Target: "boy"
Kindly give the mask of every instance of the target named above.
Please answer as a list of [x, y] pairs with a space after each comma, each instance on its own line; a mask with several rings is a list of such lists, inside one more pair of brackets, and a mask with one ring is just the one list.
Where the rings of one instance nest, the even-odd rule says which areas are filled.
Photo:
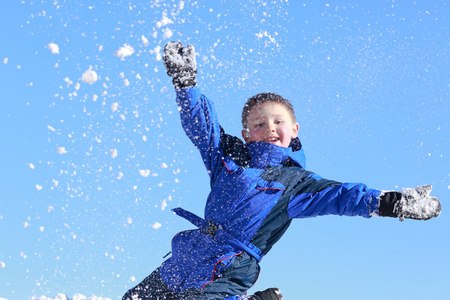
[[127, 292], [123, 299], [282, 299], [281, 293], [276, 289], [269, 289], [248, 297], [244, 296], [249, 288], [256, 282], [260, 270], [259, 263], [288, 228], [293, 218], [302, 218], [330, 214], [367, 217], [384, 216], [425, 220], [439, 216], [441, 209], [440, 201], [435, 197], [430, 196], [431, 186], [423, 186], [398, 192], [369, 189], [366, 185], [358, 183], [342, 183], [324, 179], [313, 173], [305, 170], [305, 158], [301, 144], [297, 136], [299, 128], [291, 103], [278, 95], [269, 93], [259, 94], [249, 99], [245, 104], [242, 115], [243, 130], [242, 134], [245, 144], [239, 138], [227, 135], [218, 123], [214, 106], [196, 87], [196, 64], [194, 48], [190, 45], [185, 48], [179, 42], [169, 42], [164, 49], [164, 62], [168, 75], [173, 78], [183, 128], [190, 139], [199, 150], [211, 180], [211, 192], [206, 203], [204, 219], [177, 207], [174, 212], [192, 222], [199, 229], [180, 232], [172, 239], [172, 257], [168, 259], [139, 285]]

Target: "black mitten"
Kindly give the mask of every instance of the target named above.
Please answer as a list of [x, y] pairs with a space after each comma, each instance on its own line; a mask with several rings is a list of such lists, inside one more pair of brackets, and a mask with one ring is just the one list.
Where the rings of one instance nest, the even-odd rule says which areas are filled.
[[400, 192], [396, 192], [392, 191], [384, 192], [380, 195], [379, 210], [379, 215], [386, 217], [399, 217], [401, 222], [406, 218], [420, 220], [427, 220], [440, 215], [441, 209], [441, 204], [439, 199], [430, 195], [432, 189], [432, 185], [425, 185], [414, 188], [405, 188]]
[[178, 89], [195, 86], [197, 82], [196, 77], [197, 70], [196, 63], [195, 50], [193, 46], [189, 44], [186, 48], [179, 42], [170, 42], [164, 47], [163, 54], [163, 62], [166, 68], [168, 75], [174, 79], [172, 81], [175, 88]]

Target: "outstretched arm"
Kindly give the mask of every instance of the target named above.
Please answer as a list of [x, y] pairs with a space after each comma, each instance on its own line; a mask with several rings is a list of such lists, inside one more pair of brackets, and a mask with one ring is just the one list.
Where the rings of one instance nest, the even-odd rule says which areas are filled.
[[421, 220], [427, 220], [431, 218], [440, 216], [441, 206], [439, 199], [429, 195], [431, 191], [431, 186], [421, 186], [414, 189], [404, 189], [400, 192], [383, 192], [378, 190], [370, 189], [365, 185], [360, 183], [343, 183], [327, 180], [322, 178], [316, 174], [304, 170], [305, 173], [297, 177], [297, 182], [292, 186], [291, 197], [289, 204], [288, 210], [290, 218], [304, 218], [330, 214], [337, 215], [371, 217], [376, 216], [399, 217], [401, 221], [405, 218]]
[[221, 132], [214, 105], [206, 96], [202, 95], [200, 91], [196, 86], [197, 81], [196, 77], [197, 69], [196, 65], [195, 50], [191, 44], [185, 47], [179, 42], [169, 42], [164, 48], [163, 61], [169, 76], [173, 78], [172, 82], [176, 91], [177, 97], [177, 103], [180, 114], [182, 126], [188, 136], [193, 143], [199, 150], [209, 174], [213, 176], [220, 152], [219, 151]]

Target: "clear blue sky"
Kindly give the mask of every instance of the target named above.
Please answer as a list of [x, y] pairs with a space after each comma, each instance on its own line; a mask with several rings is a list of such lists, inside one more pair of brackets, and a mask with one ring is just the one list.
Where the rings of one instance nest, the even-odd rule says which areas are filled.
[[[254, 290], [275, 286], [281, 289], [286, 299], [450, 299], [450, 219], [448, 211], [450, 196], [450, 121], [449, 4], [445, 1], [430, 0], [408, 1], [184, 1], [100, 1], [0, 1], [0, 296], [9, 300], [22, 300], [32, 296], [81, 293], [118, 299], [157, 267], [169, 251], [172, 236], [182, 229], [193, 228], [188, 222], [172, 214], [168, 208], [180, 206], [201, 215], [209, 189], [208, 178], [198, 153], [182, 132], [171, 83], [158, 56], [166, 42], [173, 40], [194, 44], [198, 53], [198, 85], [216, 104], [223, 127], [231, 134], [240, 135], [240, 111], [245, 99], [259, 92], [278, 92], [294, 103], [309, 169], [328, 179], [365, 183], [374, 188], [390, 190], [432, 183], [433, 193], [443, 202], [443, 212], [438, 219], [425, 222], [379, 218], [368, 219], [330, 216], [293, 222], [289, 231], [262, 262], [262, 271]], [[90, 85], [81, 81], [82, 74], [90, 68], [98, 74], [98, 80]], [[125, 44], [132, 46], [135, 53], [122, 59], [114, 54]], [[50, 42], [59, 46], [59, 54], [55, 54], [47, 47]], [[150, 173], [147, 177], [140, 175], [140, 169]], [[117, 157], [110, 156], [115, 148]]]

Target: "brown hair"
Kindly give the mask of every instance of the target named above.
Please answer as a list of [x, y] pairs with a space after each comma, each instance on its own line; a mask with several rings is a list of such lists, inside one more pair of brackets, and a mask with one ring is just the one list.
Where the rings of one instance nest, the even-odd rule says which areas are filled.
[[252, 109], [253, 108], [260, 104], [271, 103], [277, 103], [283, 105], [289, 113], [294, 123], [296, 120], [294, 109], [292, 103], [288, 100], [277, 94], [273, 93], [260, 93], [248, 99], [245, 104], [242, 111], [241, 120], [244, 129], [246, 129], [248, 124], [247, 123], [249, 114]]

